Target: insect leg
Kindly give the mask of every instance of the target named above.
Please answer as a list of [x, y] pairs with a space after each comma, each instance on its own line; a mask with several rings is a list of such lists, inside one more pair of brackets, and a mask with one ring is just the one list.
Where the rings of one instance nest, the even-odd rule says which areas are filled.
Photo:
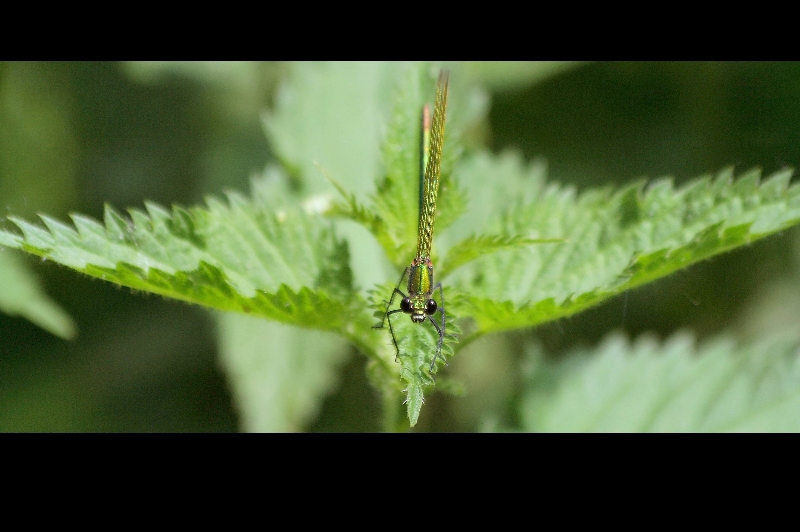
[[445, 304], [442, 285], [441, 283], [437, 283], [432, 290], [435, 291], [437, 287], [440, 292], [441, 305], [437, 308], [440, 312], [442, 317], [441, 322], [441, 327], [442, 337], [446, 336], [446, 321]]
[[[436, 353], [431, 363], [430, 368], [431, 373], [434, 368], [437, 357], [445, 358], [441, 354], [441, 350], [443, 342], [444, 337], [444, 333], [442, 329], [433, 319], [431, 316], [427, 316], [428, 320], [432, 323], [435, 328], [437, 332], [439, 337]], [[446, 365], [446, 359], [445, 362]]]
[[376, 324], [371, 327], [373, 328], [382, 329], [384, 326], [384, 322], [389, 314], [389, 309], [391, 306], [394, 299], [395, 295], [400, 294], [404, 299], [406, 296], [399, 288], [402, 284], [403, 280], [407, 274], [409, 269], [406, 268], [401, 276], [397, 286], [393, 291], [389, 301], [387, 303], [387, 307], [381, 322]]
[[446, 331], [446, 315], [445, 302], [444, 298], [442, 284], [438, 283], [434, 286], [433, 291], [435, 291], [438, 287], [440, 294], [441, 305], [438, 308], [441, 315], [441, 325], [440, 338], [437, 350], [437, 354], [442, 357], [444, 361], [446, 366], [448, 365], [446, 360], [441, 354], [441, 350], [443, 339], [447, 336]]
[[402, 311], [401, 309], [397, 309], [386, 313], [388, 314], [385, 315], [389, 324], [390, 332], [392, 339], [394, 345], [396, 349], [396, 353], [395, 362], [398, 362], [399, 356], [399, 348], [397, 344], [390, 317], [391, 315]]

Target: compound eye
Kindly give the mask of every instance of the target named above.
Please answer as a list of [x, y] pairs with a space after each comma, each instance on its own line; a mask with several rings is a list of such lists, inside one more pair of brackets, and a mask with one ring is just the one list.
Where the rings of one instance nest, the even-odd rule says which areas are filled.
[[411, 313], [411, 303], [410, 298], [406, 297], [401, 300], [400, 305], [401, 310], [406, 313]]
[[430, 299], [426, 301], [425, 312], [428, 315], [432, 315], [436, 312], [437, 308], [437, 304], [434, 299]]

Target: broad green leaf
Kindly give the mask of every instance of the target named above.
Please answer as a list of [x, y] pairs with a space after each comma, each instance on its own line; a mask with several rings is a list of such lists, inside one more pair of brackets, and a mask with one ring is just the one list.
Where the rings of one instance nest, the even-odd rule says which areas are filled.
[[132, 209], [128, 220], [108, 206], [104, 225], [81, 215], [72, 215], [74, 228], [42, 215], [46, 228], [12, 217], [23, 235], [0, 231], [0, 244], [23, 249], [92, 276], [122, 285], [222, 310], [235, 311], [297, 325], [337, 331], [347, 325], [361, 309], [352, 291], [347, 244], [336, 237], [328, 223], [317, 216], [307, 214], [298, 209], [276, 210], [231, 192], [226, 203], [209, 197], [208, 206], [186, 209], [175, 207], [170, 211], [151, 203], [146, 204], [147, 212]]
[[328, 333], [305, 330], [247, 316], [225, 313], [218, 316], [221, 361], [229, 377], [240, 414], [242, 429], [253, 432], [281, 432], [302, 430], [318, 411], [322, 399], [335, 386], [338, 367], [343, 360], [347, 349], [347, 342]]
[[10, 315], [20, 315], [55, 335], [65, 339], [72, 339], [77, 333], [75, 324], [68, 314], [56, 303], [50, 299], [42, 289], [32, 273], [12, 252], [0, 248], [0, 295], [0, 311]]
[[530, 389], [524, 398], [522, 410], [523, 428], [530, 431], [671, 432], [726, 432], [799, 431], [800, 427], [800, 341], [796, 335], [776, 336], [746, 345], [739, 345], [725, 337], [696, 346], [690, 334], [679, 334], [663, 343], [646, 336], [632, 343], [615, 333], [594, 350], [580, 350], [556, 366], [539, 360], [538, 369], [530, 380]]
[[[388, 302], [381, 300], [383, 293], [390, 297], [395, 285], [386, 284], [372, 293], [376, 324], [383, 323], [383, 331], [386, 336], [387, 348], [399, 364], [399, 375], [405, 383], [403, 391], [406, 397], [407, 414], [412, 427], [416, 424], [424, 398], [425, 389], [435, 385], [435, 375], [445, 364], [447, 359], [453, 355], [454, 339], [461, 332], [456, 323], [456, 317], [446, 303], [446, 318], [443, 331], [445, 335], [441, 350], [441, 356], [436, 357], [439, 336], [434, 326], [428, 321], [417, 324], [412, 322], [407, 314], [398, 312], [384, 318]], [[441, 315], [437, 312], [432, 317], [441, 328]], [[394, 302], [395, 307], [399, 305], [399, 295]], [[397, 344], [396, 349], [392, 340], [392, 334]], [[439, 297], [438, 290], [435, 295], [438, 301]], [[447, 294], [444, 301], [447, 303]]]
[[287, 79], [279, 88], [273, 110], [264, 114], [263, 120], [268, 139], [286, 167], [300, 180], [307, 195], [331, 191], [315, 163], [319, 164], [349, 189], [364, 197], [365, 185], [373, 182], [380, 166], [379, 151], [381, 128], [388, 110], [389, 93], [401, 64], [370, 62], [338, 62], [332, 63], [303, 62], [291, 64]]
[[[697, 179], [678, 189], [667, 179], [656, 180], [649, 184], [637, 183], [618, 190], [589, 190], [577, 196], [573, 189], [547, 185], [540, 180], [538, 168], [525, 169], [519, 161], [515, 174], [503, 177], [512, 183], [523, 180], [528, 172], [530, 187], [527, 193], [493, 216], [487, 216], [485, 232], [509, 237], [564, 238], [564, 242], [522, 247], [483, 256], [443, 279], [465, 297], [458, 311], [475, 319], [477, 327], [473, 334], [532, 326], [542, 322], [573, 314], [621, 292], [669, 274], [699, 261], [785, 229], [800, 222], [800, 186], [788, 187], [790, 171], [778, 172], [759, 185], [759, 171], [750, 171], [734, 181], [731, 169]], [[492, 165], [483, 154], [459, 167], [463, 175]]]

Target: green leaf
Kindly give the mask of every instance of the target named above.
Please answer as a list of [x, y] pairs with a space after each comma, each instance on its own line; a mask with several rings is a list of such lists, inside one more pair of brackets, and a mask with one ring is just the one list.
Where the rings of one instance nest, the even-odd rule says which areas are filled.
[[253, 432], [282, 432], [302, 430], [318, 411], [323, 397], [332, 390], [337, 381], [337, 371], [347, 351], [347, 343], [341, 338], [334, 337], [329, 333], [310, 331], [240, 315], [225, 313], [218, 316], [221, 360], [229, 377], [240, 414], [242, 429]]
[[46, 229], [12, 217], [23, 235], [0, 232], [0, 243], [39, 255], [89, 275], [122, 285], [222, 310], [235, 311], [297, 325], [328, 330], [342, 329], [361, 311], [357, 296], [353, 294], [347, 246], [318, 215], [309, 215], [298, 209], [275, 210], [231, 192], [226, 203], [209, 197], [207, 208], [184, 209], [176, 206], [170, 211], [151, 203], [146, 204], [147, 212], [132, 209], [128, 220], [107, 206], [104, 225], [80, 215], [72, 215], [74, 228], [42, 215]]
[[372, 183], [380, 165], [380, 149], [381, 128], [388, 110], [389, 91], [402, 64], [371, 62], [301, 62], [291, 64], [287, 78], [279, 88], [273, 110], [263, 115], [264, 127], [271, 145], [291, 174], [300, 180], [306, 194], [328, 192], [330, 188], [315, 164], [319, 164], [350, 190], [355, 190], [360, 197], [365, 197], [365, 184]]
[[[68, 314], [56, 303], [50, 299], [42, 289], [33, 274], [13, 253], [0, 248], [0, 311], [10, 315], [20, 315], [55, 335], [65, 339], [73, 339], [77, 332], [75, 324]], [[14, 240], [5, 239], [4, 243], [13, 242]]]
[[[564, 238], [562, 243], [521, 247], [480, 257], [452, 274], [446, 270], [444, 282], [466, 296], [459, 306], [459, 314], [473, 316], [476, 326], [467, 342], [486, 332], [526, 327], [576, 313], [622, 292], [723, 252], [785, 229], [800, 222], [800, 186], [788, 187], [790, 171], [779, 172], [759, 185], [759, 171], [750, 171], [734, 182], [731, 169], [697, 179], [678, 189], [666, 178], [647, 184], [635, 183], [619, 190], [589, 190], [577, 196], [573, 189], [544, 184], [536, 166], [525, 169], [520, 161], [513, 165], [479, 155], [459, 167], [459, 175], [475, 180], [469, 173], [478, 170], [498, 175], [500, 168], [514, 173], [505, 176], [511, 183], [529, 181], [528, 190], [515, 200], [509, 200], [504, 209], [484, 218], [486, 229], [501, 237]], [[492, 163], [499, 167], [497, 171], [491, 171]]]
[[536, 244], [565, 242], [563, 239], [530, 238], [523, 236], [481, 235], [479, 236], [472, 236], [462, 241], [450, 248], [442, 266], [442, 271], [450, 272], [465, 264], [482, 256], [499, 251]]
[[696, 346], [690, 334], [678, 334], [662, 344], [647, 335], [632, 343], [615, 333], [594, 350], [579, 350], [559, 364], [546, 363], [539, 359], [522, 404], [523, 429], [532, 431], [669, 432], [729, 432], [800, 431], [800, 339], [795, 335], [776, 336], [749, 344], [737, 345], [732, 339], [724, 337]]
[[[435, 375], [445, 364], [447, 359], [454, 354], [455, 337], [462, 332], [456, 322], [457, 316], [453, 313], [445, 295], [446, 320], [443, 332], [445, 333], [440, 356], [436, 357], [439, 335], [434, 326], [428, 321], [417, 324], [411, 321], [407, 314], [399, 312], [384, 318], [388, 302], [381, 299], [384, 294], [391, 294], [395, 286], [387, 284], [372, 292], [374, 316], [387, 332], [387, 345], [399, 366], [399, 375], [405, 383], [403, 391], [406, 395], [407, 414], [412, 428], [416, 423], [423, 403], [425, 389], [435, 385]], [[432, 317], [441, 327], [439, 312]], [[397, 344], [396, 350], [392, 341], [392, 334]], [[396, 296], [395, 306], [400, 304]], [[435, 295], [438, 300], [439, 295], [437, 290]]]

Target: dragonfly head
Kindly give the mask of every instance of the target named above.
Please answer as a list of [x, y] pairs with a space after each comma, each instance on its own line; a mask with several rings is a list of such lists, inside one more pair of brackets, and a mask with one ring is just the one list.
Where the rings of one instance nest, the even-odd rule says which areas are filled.
[[401, 301], [400, 306], [402, 311], [410, 315], [412, 322], [417, 323], [421, 323], [425, 321], [426, 317], [434, 314], [437, 309], [437, 304], [435, 300], [431, 299], [424, 300], [424, 307], [421, 306], [422, 301], [417, 300], [416, 304], [408, 296]]

